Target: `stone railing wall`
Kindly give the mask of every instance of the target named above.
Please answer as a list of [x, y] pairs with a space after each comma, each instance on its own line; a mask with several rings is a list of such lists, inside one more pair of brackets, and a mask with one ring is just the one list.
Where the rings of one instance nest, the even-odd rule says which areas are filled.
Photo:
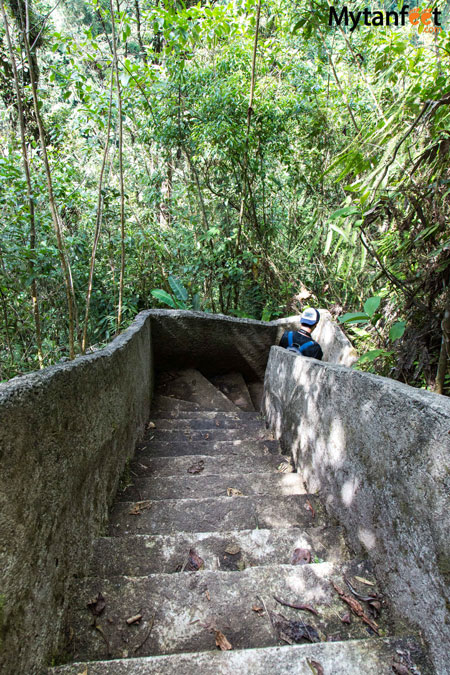
[[106, 520], [108, 507], [117, 489], [119, 479], [148, 417], [152, 390], [152, 363], [150, 357], [150, 317], [142, 313], [129, 328], [102, 351], [13, 380], [0, 387], [0, 641], [0, 671], [6, 675], [41, 672], [40, 667], [50, 662], [59, 649], [69, 587], [74, 575], [82, 575], [87, 569], [92, 538], [98, 534]]
[[277, 347], [272, 347], [265, 377], [263, 408], [269, 423], [286, 452], [291, 452], [310, 492], [319, 491], [324, 497], [328, 511], [346, 528], [349, 540], [356, 553], [370, 556], [382, 586], [398, 617], [412, 624], [425, 635], [438, 675], [448, 674], [450, 647], [448, 583], [450, 568], [450, 485], [449, 460], [450, 438], [450, 401], [446, 397], [413, 388], [389, 379], [298, 356]]

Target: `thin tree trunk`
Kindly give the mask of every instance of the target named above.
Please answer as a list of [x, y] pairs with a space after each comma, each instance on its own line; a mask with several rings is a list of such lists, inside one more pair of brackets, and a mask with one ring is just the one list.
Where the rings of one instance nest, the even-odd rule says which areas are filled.
[[36, 234], [34, 203], [29, 162], [25, 132], [26, 128], [17, 68], [7, 19], [3, 3], [3, 0], [0, 4], [5, 30], [13, 74], [14, 86], [16, 93], [21, 142], [22, 156], [27, 186], [27, 195], [29, 208], [30, 224], [30, 248], [31, 254], [29, 266], [32, 279], [31, 284], [31, 295], [33, 315], [35, 328], [37, 351], [39, 366], [42, 370], [44, 366], [44, 362], [42, 350], [42, 344], [41, 327], [39, 306], [37, 284], [34, 277], [35, 267], [35, 256]]
[[141, 29], [141, 18], [139, 0], [135, 0], [136, 20], [137, 31], [138, 41], [143, 59], [146, 65], [148, 65], [147, 59], [147, 55], [145, 50], [142, 38]]
[[439, 394], [444, 394], [445, 376], [449, 370], [450, 360], [450, 293], [448, 291], [446, 307], [441, 325], [442, 327], [442, 338], [441, 347], [435, 386], [435, 392]]
[[186, 147], [182, 146], [184, 151], [190, 168], [194, 177], [198, 193], [201, 210], [202, 216], [203, 226], [206, 234], [209, 228], [208, 219], [200, 184], [198, 173], [196, 167], [192, 161], [189, 153]]
[[88, 285], [83, 333], [82, 344], [82, 353], [85, 353], [86, 347], [88, 324], [89, 317], [90, 303], [93, 285], [93, 280], [96, 252], [100, 234], [102, 218], [103, 204], [102, 192], [103, 184], [103, 180], [106, 164], [109, 147], [111, 124], [112, 101], [114, 77], [114, 71], [112, 70], [111, 75], [110, 92], [108, 114], [107, 128], [105, 145], [100, 173], [99, 179], [95, 234], [92, 249]]
[[24, 45], [29, 68], [34, 110], [38, 127], [44, 167], [46, 175], [50, 209], [56, 236], [58, 249], [65, 285], [68, 310], [69, 334], [69, 355], [72, 360], [75, 356], [74, 345], [74, 311], [73, 300], [74, 292], [71, 279], [70, 266], [66, 256], [59, 217], [54, 196], [52, 179], [46, 144], [45, 134], [40, 112], [39, 105], [36, 81], [28, 36], [29, 24], [29, 20], [28, 1], [26, 0], [26, 27], [23, 33]]
[[257, 50], [259, 31], [261, 4], [261, 0], [258, 0], [257, 10], [254, 42], [252, 60], [251, 81], [249, 99], [249, 103], [247, 113], [247, 122], [245, 146], [242, 176], [242, 188], [241, 203], [239, 215], [239, 221], [238, 234], [236, 242], [236, 252], [240, 251], [240, 246], [243, 220], [246, 194], [248, 158], [248, 151], [251, 120], [255, 84], [256, 62]]
[[14, 353], [13, 353], [9, 330], [8, 309], [4, 294], [0, 288], [0, 296], [2, 303], [2, 308], [4, 317], [5, 327], [6, 341], [8, 349], [10, 355], [11, 363], [14, 364]]
[[[344, 38], [344, 39], [349, 50], [352, 54], [362, 77], [367, 88], [374, 102], [378, 112], [381, 117], [385, 123], [387, 122], [386, 118], [384, 114], [376, 97], [372, 87], [370, 83], [366, 77], [359, 59], [359, 54], [355, 54], [353, 47], [349, 40], [347, 35], [340, 24], [339, 29]], [[330, 0], [327, 0], [329, 6], [332, 6]]]
[[117, 334], [120, 330], [122, 318], [123, 300], [123, 295], [125, 268], [125, 215], [124, 192], [123, 157], [123, 130], [122, 107], [122, 91], [119, 76], [117, 48], [115, 20], [113, 4], [112, 0], [110, 0], [110, 6], [112, 33], [112, 45], [114, 69], [116, 77], [118, 104], [119, 126], [119, 169], [120, 191], [120, 212], [121, 234], [121, 263], [119, 283], [119, 295], [117, 321]]

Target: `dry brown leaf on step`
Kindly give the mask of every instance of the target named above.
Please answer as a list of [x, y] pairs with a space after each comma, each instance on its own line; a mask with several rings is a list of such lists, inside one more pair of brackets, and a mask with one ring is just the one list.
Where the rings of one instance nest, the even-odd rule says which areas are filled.
[[147, 429], [154, 429], [156, 428], [156, 424], [154, 422], [150, 421], [147, 425]]
[[208, 589], [206, 589], [205, 594], [205, 596], [209, 602], [211, 599], [210, 594]]
[[404, 664], [397, 662], [393, 661], [392, 666], [393, 671], [399, 675], [411, 675], [410, 671]]
[[241, 550], [239, 546], [235, 544], [229, 544], [225, 550], [225, 554], [226, 553], [230, 555], [234, 555], [238, 554]]
[[374, 586], [375, 584], [375, 583], [364, 578], [359, 576], [356, 576], [353, 578], [362, 583], [370, 586]]
[[225, 636], [222, 632], [218, 630], [214, 630], [215, 636], [215, 640], [216, 646], [222, 651], [232, 650], [232, 646]]
[[218, 427], [220, 427], [221, 423], [219, 420], [216, 420], [215, 422], [215, 426]]
[[313, 519], [315, 516], [315, 511], [310, 501], [307, 499], [304, 507], [305, 509], [310, 511]]
[[349, 611], [342, 616], [340, 618], [342, 622], [342, 623], [349, 624], [351, 623], [351, 615]]
[[291, 603], [284, 601], [280, 599], [274, 595], [273, 597], [277, 602], [283, 606], [289, 607], [289, 608], [301, 610], [308, 611], [312, 613], [317, 616], [319, 616], [319, 612], [313, 607], [309, 604]]
[[203, 434], [205, 435], [203, 436], [205, 440], [209, 439], [209, 433], [205, 433], [207, 434]]
[[187, 470], [188, 473], [193, 474], [198, 474], [202, 472], [204, 470], [205, 466], [204, 460], [200, 460], [200, 461], [190, 466]]
[[127, 624], [130, 625], [140, 622], [140, 621], [142, 618], [142, 614], [136, 614], [136, 615], [129, 617], [126, 621]]
[[264, 609], [262, 606], [254, 605], [252, 607], [252, 611], [253, 611], [258, 614], [261, 615], [264, 613]]
[[317, 631], [313, 626], [306, 624], [302, 621], [290, 620], [286, 619], [283, 615], [269, 610], [269, 614], [272, 624], [276, 629], [280, 638], [289, 644], [298, 643], [305, 639], [313, 643], [320, 642], [320, 637]]
[[277, 470], [278, 472], [283, 473], [289, 473], [293, 472], [293, 468], [291, 464], [288, 462], [282, 462], [282, 463], [278, 465]]
[[323, 667], [319, 662], [312, 660], [307, 659], [307, 662], [311, 670], [314, 674], [315, 675], [324, 675], [324, 671]]
[[331, 582], [333, 587], [340, 597], [342, 601], [346, 603], [354, 613], [362, 619], [375, 633], [379, 634], [379, 628], [377, 624], [371, 619], [366, 615], [360, 603], [354, 598], [349, 595], [341, 588], [333, 582]]
[[243, 493], [239, 490], [235, 488], [229, 487], [227, 489], [227, 496], [231, 497], [234, 496], [243, 496]]
[[303, 565], [311, 563], [311, 554], [310, 550], [301, 548], [295, 548], [292, 559], [292, 565]]
[[151, 501], [149, 500], [144, 500], [146, 501], [137, 502], [133, 505], [129, 512], [129, 515], [140, 515], [142, 511], [150, 508], [151, 506]]
[[87, 606], [90, 610], [94, 616], [100, 616], [104, 610], [106, 605], [106, 601], [101, 592], [99, 592], [96, 598], [87, 604]]
[[188, 560], [185, 566], [184, 571], [198, 571], [204, 567], [204, 560], [196, 553], [194, 549], [190, 548], [188, 556]]

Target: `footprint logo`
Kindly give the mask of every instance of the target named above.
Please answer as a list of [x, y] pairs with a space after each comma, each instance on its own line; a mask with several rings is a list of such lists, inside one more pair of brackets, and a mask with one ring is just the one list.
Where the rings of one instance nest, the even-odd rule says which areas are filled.
[[431, 17], [432, 11], [431, 9], [427, 9], [422, 12], [421, 19], [422, 24], [427, 25], [429, 25], [431, 22]]
[[[412, 25], [417, 26], [419, 22], [420, 14], [420, 10], [417, 8], [413, 9], [409, 12], [409, 20]], [[430, 11], [430, 15], [431, 17], [431, 13]]]

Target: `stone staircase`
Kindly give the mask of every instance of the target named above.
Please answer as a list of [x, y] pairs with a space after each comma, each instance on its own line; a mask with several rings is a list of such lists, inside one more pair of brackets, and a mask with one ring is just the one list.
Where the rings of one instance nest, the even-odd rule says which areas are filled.
[[[290, 457], [282, 455], [258, 412], [262, 387], [254, 384], [249, 388], [239, 372], [207, 379], [194, 369], [161, 375], [146, 435], [126, 473], [111, 513], [108, 534], [97, 539], [88, 577], [76, 581], [67, 628], [67, 658], [71, 664], [48, 669], [54, 675], [154, 674], [162, 675], [301, 674], [315, 675], [432, 673], [419, 642], [396, 626], [367, 561], [352, 559], [339, 526], [328, 523], [319, 496], [305, 493], [300, 474], [293, 472]], [[337, 588], [354, 601], [358, 599], [347, 584], [348, 580], [357, 594], [373, 601], [360, 601], [366, 621], [356, 615], [340, 597]], [[303, 605], [303, 610], [286, 605]]]

